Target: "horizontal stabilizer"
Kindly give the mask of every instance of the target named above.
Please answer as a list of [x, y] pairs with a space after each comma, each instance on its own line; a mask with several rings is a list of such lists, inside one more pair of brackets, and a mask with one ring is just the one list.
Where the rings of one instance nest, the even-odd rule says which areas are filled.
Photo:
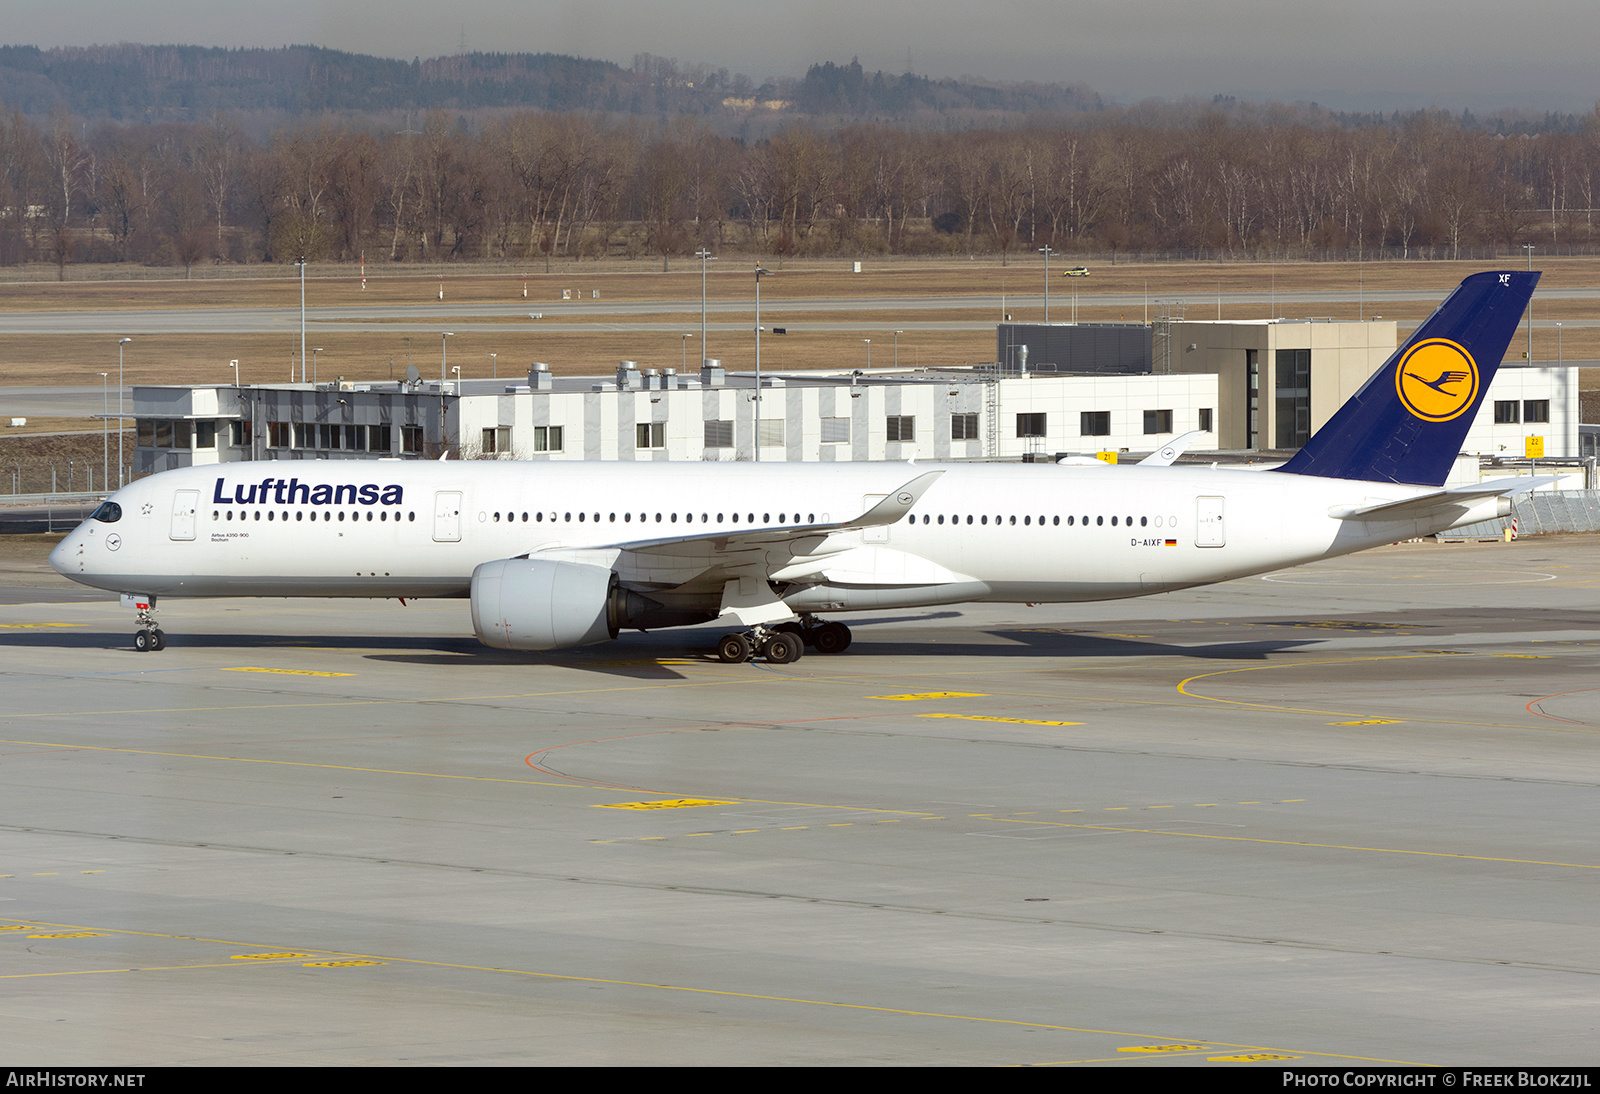
[[1466, 508], [1484, 499], [1494, 497], [1511, 497], [1557, 481], [1555, 476], [1515, 477], [1491, 480], [1478, 484], [1436, 491], [1410, 498], [1361, 506], [1340, 506], [1329, 509], [1329, 515], [1335, 519], [1351, 521], [1389, 521], [1422, 519], [1439, 514], [1446, 507]]

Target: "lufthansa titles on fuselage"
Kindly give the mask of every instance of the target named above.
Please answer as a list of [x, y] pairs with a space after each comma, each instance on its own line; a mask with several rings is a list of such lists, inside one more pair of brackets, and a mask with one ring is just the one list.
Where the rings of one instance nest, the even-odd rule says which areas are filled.
[[253, 504], [276, 505], [329, 505], [350, 504], [373, 505], [399, 505], [403, 503], [403, 487], [398, 484], [303, 484], [298, 478], [280, 479], [268, 476], [256, 484], [228, 486], [223, 478], [217, 478], [212, 502], [219, 505], [248, 505]]

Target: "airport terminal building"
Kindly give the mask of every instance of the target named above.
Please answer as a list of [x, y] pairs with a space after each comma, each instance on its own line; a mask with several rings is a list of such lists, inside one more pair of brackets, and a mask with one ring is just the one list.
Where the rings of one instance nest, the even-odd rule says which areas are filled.
[[[762, 374], [729, 371], [707, 360], [697, 377], [620, 362], [613, 377], [555, 377], [546, 365], [534, 364], [524, 380], [422, 380], [178, 387], [140, 386], [132, 393], [138, 434], [133, 473], [237, 460], [482, 458], [539, 460], [690, 460], [835, 461], [1009, 459], [1122, 450], [1148, 452], [1191, 430], [1204, 434], [1189, 451], [1262, 452], [1278, 459], [1300, 446], [1394, 352], [1395, 322], [1275, 321], [1248, 322], [1169, 321], [1155, 324], [1001, 324], [995, 364], [971, 368]], [[1579, 452], [1577, 373], [1570, 368], [1506, 366], [1497, 373], [1464, 449], [1480, 455], [1571, 457]]]

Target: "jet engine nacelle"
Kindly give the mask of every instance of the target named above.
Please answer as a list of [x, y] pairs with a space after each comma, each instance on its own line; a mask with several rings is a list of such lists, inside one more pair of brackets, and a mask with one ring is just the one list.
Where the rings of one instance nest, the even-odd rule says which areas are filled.
[[474, 629], [481, 642], [493, 648], [515, 650], [550, 650], [583, 646], [614, 639], [626, 620], [629, 593], [619, 587], [617, 575], [606, 567], [562, 561], [523, 559], [504, 559], [481, 564], [474, 570], [471, 582], [471, 610]]

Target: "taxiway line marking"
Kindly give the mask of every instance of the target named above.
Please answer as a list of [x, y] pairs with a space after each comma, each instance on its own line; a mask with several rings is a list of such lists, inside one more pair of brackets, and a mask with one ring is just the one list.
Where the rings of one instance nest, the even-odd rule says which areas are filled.
[[[577, 983], [602, 984], [662, 991], [925, 1018], [1139, 1039], [1149, 1035], [1128, 1032], [1006, 1018], [989, 1017], [767, 994], [528, 970], [339, 951], [325, 951], [315, 947], [307, 947], [332, 958], [355, 959], [419, 967], [451, 969]], [[1400, 1066], [1425, 1066], [1409, 1062], [1313, 1051], [1274, 1049], [1268, 1046], [1234, 1044], [1208, 1040], [1213, 1050], [1235, 1049], [1258, 1052], [1293, 1052], [1298, 1055], [1381, 1063]], [[137, 932], [105, 928], [106, 933], [218, 943], [248, 949], [252, 944], [149, 932]], [[239, 968], [288, 964], [284, 962], [232, 962], [222, 965], [172, 966], [176, 969]], [[105, 972], [162, 971], [129, 969], [121, 970], [92, 970], [0, 976], [4, 979], [44, 976], [80, 975]], [[61, 928], [80, 929], [74, 925], [52, 924]]]
[[1037, 827], [1053, 826], [1066, 828], [1109, 831], [1285, 846], [1466, 860], [1525, 865], [1534, 865], [1596, 870], [1600, 870], [1600, 865], [1476, 855], [1461, 853], [1330, 844], [1306, 841], [1277, 840], [1261, 837], [1234, 836], [1210, 833], [1198, 833], [1169, 830], [1148, 830], [1129, 827], [1013, 819], [991, 815], [986, 817], [1004, 823], [1025, 824]]

